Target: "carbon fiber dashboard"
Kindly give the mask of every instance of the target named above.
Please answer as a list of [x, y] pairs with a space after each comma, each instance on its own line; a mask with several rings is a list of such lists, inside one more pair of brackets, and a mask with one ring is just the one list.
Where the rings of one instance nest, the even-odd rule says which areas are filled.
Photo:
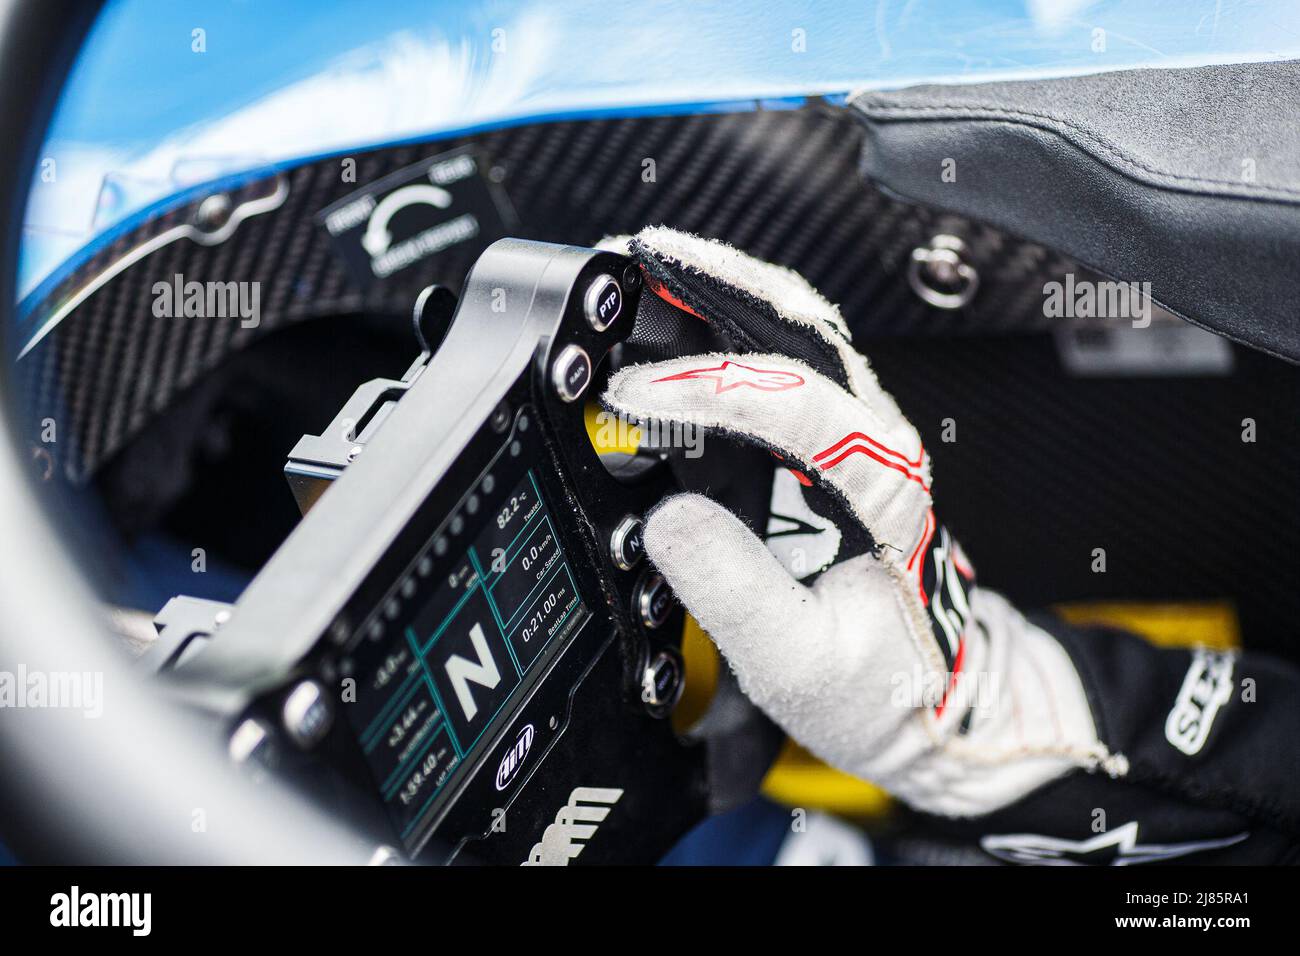
[[[429, 156], [471, 145], [503, 189], [519, 218], [515, 233], [522, 238], [586, 245], [657, 222], [717, 237], [801, 272], [870, 336], [1043, 329], [1040, 284], [1073, 268], [1065, 259], [996, 232], [894, 202], [863, 181], [857, 171], [862, 129], [850, 114], [824, 107], [803, 110], [545, 123], [516, 127], [473, 136], [354, 154], [356, 181], [344, 180], [341, 156], [308, 163], [284, 173], [288, 194], [278, 209], [248, 219], [223, 243], [208, 246], [180, 238], [127, 267], [78, 307], [18, 363], [35, 422], [57, 411], [73, 433], [60, 465], [70, 481], [82, 482], [145, 426], [155, 413], [234, 353], [285, 326], [323, 315], [371, 312], [405, 320], [417, 291], [432, 280], [455, 286], [493, 236], [459, 243], [364, 290], [352, 279], [316, 219], [319, 212], [357, 189]], [[939, 230], [964, 234], [984, 275], [984, 291], [968, 309], [953, 314], [924, 305], [911, 293], [903, 274], [911, 250]], [[178, 275], [260, 283], [261, 321], [255, 330], [216, 318], [153, 321], [154, 283]], [[141, 245], [195, 219], [205, 196], [197, 196], [125, 234], [65, 278], [30, 319], [39, 328], [56, 306]], [[227, 192], [234, 205], [272, 190], [267, 179]], [[655, 163], [648, 182], [646, 160]]]
[[[522, 238], [581, 244], [657, 222], [719, 238], [798, 271], [843, 309], [858, 341], [933, 451], [938, 499], [986, 581], [1027, 606], [1081, 598], [1227, 599], [1238, 611], [1249, 644], [1295, 653], [1294, 622], [1300, 615], [1300, 514], [1293, 491], [1300, 483], [1300, 372], [1293, 366], [1234, 346], [1235, 369], [1221, 377], [1075, 377], [1061, 366], [1043, 309], [1043, 284], [1083, 270], [1051, 251], [981, 225], [897, 202], [861, 178], [862, 129], [848, 112], [819, 104], [804, 109], [542, 123], [313, 161], [281, 173], [287, 193], [280, 207], [245, 220], [227, 241], [208, 246], [181, 238], [128, 265], [90, 296], [18, 363], [31, 435], [48, 416], [61, 422], [58, 474], [74, 485], [87, 483], [188, 391], [259, 342], [323, 317], [368, 315], [404, 328], [417, 290], [433, 281], [455, 286], [495, 234], [459, 242], [379, 282], [357, 284], [317, 216], [365, 185], [430, 157], [470, 147], [508, 205], [511, 231]], [[177, 274], [260, 283], [261, 322], [253, 329], [222, 318], [155, 319], [155, 283]], [[967, 307], [951, 312], [924, 304], [905, 278], [910, 254], [939, 232], [961, 236], [982, 283]], [[125, 234], [66, 278], [32, 320], [38, 327], [54, 308], [145, 242], [196, 219], [205, 196], [198, 195]], [[228, 195], [235, 204], [272, 191], [273, 179], [250, 181]], [[1089, 570], [1097, 546], [1111, 557], [1106, 575]], [[1242, 443], [1242, 421], [1257, 422], [1257, 440]], [[355, 159], [355, 182], [340, 174], [345, 159]], [[956, 442], [942, 439], [948, 419], [956, 422]]]

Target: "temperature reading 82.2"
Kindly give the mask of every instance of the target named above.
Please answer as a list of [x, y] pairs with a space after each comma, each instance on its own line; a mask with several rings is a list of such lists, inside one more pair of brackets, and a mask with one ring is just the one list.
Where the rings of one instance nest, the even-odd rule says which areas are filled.
[[521, 489], [513, 495], [497, 514], [496, 522], [498, 529], [505, 530], [516, 515], [528, 505], [530, 496], [526, 489]]

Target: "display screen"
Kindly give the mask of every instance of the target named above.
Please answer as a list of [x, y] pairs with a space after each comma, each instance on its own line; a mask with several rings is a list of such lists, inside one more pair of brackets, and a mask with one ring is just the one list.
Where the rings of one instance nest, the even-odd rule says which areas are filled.
[[547, 650], [560, 647], [588, 618], [535, 474], [535, 428], [526, 409], [494, 460], [445, 520], [407, 572], [363, 627], [365, 638], [355, 654], [356, 703], [345, 709], [391, 819], [408, 849], [418, 842], [457, 772], [477, 757], [476, 747], [489, 741], [498, 718], [504, 718], [517, 691], [529, 684]]

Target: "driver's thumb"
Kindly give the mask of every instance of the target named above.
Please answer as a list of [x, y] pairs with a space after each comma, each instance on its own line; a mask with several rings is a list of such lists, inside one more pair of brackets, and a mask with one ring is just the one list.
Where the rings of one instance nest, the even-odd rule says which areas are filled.
[[775, 704], [816, 686], [824, 677], [824, 668], [835, 659], [835, 649], [827, 646], [832, 629], [823, 626], [824, 609], [817, 595], [794, 579], [753, 532], [727, 509], [699, 494], [680, 494], [667, 499], [647, 517], [644, 533], [645, 550], [685, 606], [728, 659], [743, 688], [761, 707]]

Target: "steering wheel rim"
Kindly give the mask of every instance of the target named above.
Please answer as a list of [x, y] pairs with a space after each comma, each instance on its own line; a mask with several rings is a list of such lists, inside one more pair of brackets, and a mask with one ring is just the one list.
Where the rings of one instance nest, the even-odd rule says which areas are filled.
[[[102, 687], [102, 715], [88, 717], [83, 710], [24, 706], [9, 708], [0, 723], [0, 749], [6, 768], [6, 786], [0, 789], [0, 839], [22, 859], [46, 863], [365, 863], [376, 848], [302, 797], [269, 780], [255, 782], [231, 768], [218, 734], [150, 684], [115, 649], [105, 622], [96, 615], [92, 591], [60, 531], [58, 515], [35, 493], [16, 438], [11, 364], [6, 363], [0, 382], [5, 410], [0, 420], [0, 520], [8, 533], [0, 538], [0, 607], [0, 670], [15, 680], [73, 672]], [[5, 0], [0, 5], [0, 122], [7, 128], [0, 140], [0, 193], [7, 216], [0, 244], [0, 340], [12, 360], [16, 278], [21, 225], [38, 152], [60, 91], [102, 4], [97, 0]]]

